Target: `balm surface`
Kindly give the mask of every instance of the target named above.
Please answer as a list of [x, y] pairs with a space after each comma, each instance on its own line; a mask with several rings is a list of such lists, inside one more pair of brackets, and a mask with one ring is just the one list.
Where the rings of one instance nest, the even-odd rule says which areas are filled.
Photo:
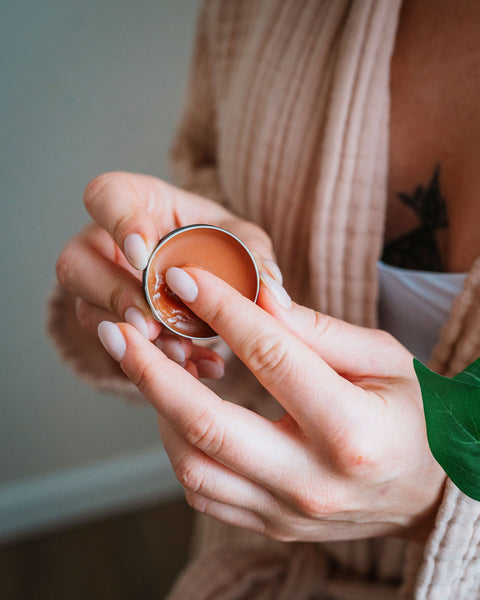
[[256, 301], [259, 285], [259, 276], [253, 257], [241, 241], [228, 231], [210, 225], [194, 225], [174, 230], [162, 239], [152, 254], [144, 272], [144, 293], [155, 318], [176, 334], [195, 339], [205, 339], [215, 337], [216, 333], [203, 321], [198, 317], [168, 288], [165, 278], [166, 271], [171, 267], [197, 266], [210, 272], [222, 279], [252, 301]]

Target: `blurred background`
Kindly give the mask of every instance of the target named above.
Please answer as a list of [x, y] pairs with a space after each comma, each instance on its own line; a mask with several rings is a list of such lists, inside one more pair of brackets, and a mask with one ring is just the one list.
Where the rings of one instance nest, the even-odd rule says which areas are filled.
[[[55, 262], [65, 242], [88, 221], [82, 201], [83, 190], [88, 181], [101, 172], [123, 169], [167, 177], [167, 153], [180, 108], [189, 65], [198, 0], [19, 0], [3, 3], [0, 24], [0, 57], [2, 90], [0, 96], [0, 205], [2, 296], [0, 383], [0, 597], [5, 598], [76, 598], [73, 584], [81, 585], [70, 571], [71, 587], [56, 595], [54, 582], [41, 579], [59, 562], [65, 572], [65, 560], [90, 560], [107, 554], [111, 569], [122, 571], [137, 598], [141, 597], [135, 579], [145, 575], [140, 564], [129, 576], [124, 566], [133, 562], [122, 555], [115, 563], [111, 550], [96, 543], [92, 531], [97, 527], [108, 537], [100, 518], [113, 524], [119, 541], [121, 520], [129, 517], [129, 534], [143, 528], [143, 543], [153, 555], [151, 567], [158, 572], [162, 549], [183, 552], [183, 539], [188, 537], [191, 515], [184, 507], [180, 490], [159, 441], [153, 409], [129, 405], [116, 397], [100, 394], [75, 378], [59, 359], [45, 334], [45, 305], [54, 281]], [[107, 581], [102, 588], [102, 599], [128, 597], [126, 581], [110, 594]], [[68, 531], [80, 537], [84, 545], [77, 555], [65, 542]], [[142, 517], [148, 513], [155, 524], [155, 544], [145, 539], [152, 527]], [[21, 583], [25, 569], [30, 570], [31, 586]], [[87, 593], [78, 590], [79, 598], [96, 598], [93, 588]], [[47, 547], [54, 548], [58, 558], [46, 559]], [[174, 518], [181, 520], [182, 531], [170, 526]], [[145, 597], [164, 588], [144, 588]], [[164, 570], [178, 568], [165, 563]]]

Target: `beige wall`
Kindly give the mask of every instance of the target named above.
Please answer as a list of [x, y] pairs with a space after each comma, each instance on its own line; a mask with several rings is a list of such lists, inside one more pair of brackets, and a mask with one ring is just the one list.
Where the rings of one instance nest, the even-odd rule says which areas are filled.
[[[2, 278], [0, 388], [0, 538], [2, 523], [2, 497], [9, 517], [15, 512], [15, 495], [21, 493], [27, 509], [29, 489], [33, 506], [39, 481], [51, 481], [48, 503], [58, 501], [55, 488], [61, 488], [76, 469], [82, 482], [93, 468], [100, 480], [102, 467], [127, 465], [125, 478], [145, 454], [150, 462], [158, 450], [159, 465], [166, 465], [157, 434], [155, 415], [151, 409], [128, 406], [116, 398], [97, 393], [75, 379], [61, 363], [44, 335], [45, 301], [53, 282], [55, 261], [65, 241], [88, 220], [82, 202], [83, 187], [95, 174], [112, 169], [124, 169], [166, 176], [166, 156], [185, 83], [198, 0], [45, 0], [17, 1], [4, 5], [0, 22], [0, 57], [2, 85], [0, 96], [0, 248]], [[134, 486], [142, 496], [142, 485]]]

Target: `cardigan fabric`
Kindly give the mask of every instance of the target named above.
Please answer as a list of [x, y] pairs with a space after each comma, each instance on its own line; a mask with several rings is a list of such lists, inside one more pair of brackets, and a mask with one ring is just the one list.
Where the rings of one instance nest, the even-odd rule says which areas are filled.
[[[377, 262], [381, 254], [387, 201], [390, 61], [394, 45], [401, 0], [208, 0], [199, 15], [192, 68], [182, 114], [172, 151], [172, 170], [178, 185], [216, 200], [234, 212], [262, 226], [271, 237], [287, 290], [297, 302], [365, 327], [377, 326]], [[480, 600], [480, 503], [466, 497], [448, 479], [433, 530], [425, 546], [387, 538], [324, 543], [280, 543], [200, 515], [197, 520], [192, 559], [169, 596], [169, 600], [390, 600]], [[49, 330], [61, 354], [80, 376], [103, 389], [138, 398], [137, 391], [95, 339], [80, 330], [74, 316], [74, 298], [58, 286], [50, 303]], [[480, 355], [480, 260], [475, 261], [430, 359], [430, 368], [446, 375], [456, 374]], [[278, 406], [233, 357], [224, 379], [212, 386], [223, 396], [274, 418]]]

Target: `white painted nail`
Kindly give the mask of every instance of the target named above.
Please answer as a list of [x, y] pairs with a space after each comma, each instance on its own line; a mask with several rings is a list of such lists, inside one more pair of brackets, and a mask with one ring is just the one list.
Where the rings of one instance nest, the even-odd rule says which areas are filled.
[[263, 259], [262, 262], [264, 268], [268, 273], [274, 279], [281, 285], [283, 284], [283, 276], [281, 271], [278, 265], [273, 261], [269, 259]]
[[266, 272], [281, 284], [283, 283], [283, 276], [279, 267], [273, 260], [267, 259], [261, 256], [257, 252], [252, 251], [251, 253], [255, 261], [260, 272]]
[[223, 377], [224, 373], [224, 367], [220, 364], [211, 360], [203, 359], [204, 360], [199, 360], [196, 364], [198, 371], [200, 377], [204, 378], [215, 379], [219, 379]]
[[102, 321], [98, 327], [98, 336], [102, 344], [107, 351], [115, 360], [120, 361], [122, 360], [125, 354], [127, 346], [125, 338], [119, 328], [116, 324], [108, 321]]
[[198, 287], [194, 279], [187, 273], [182, 268], [173, 267], [166, 271], [166, 282], [170, 289], [181, 299], [186, 302], [193, 302], [196, 298], [198, 294]]
[[125, 238], [124, 245], [124, 253], [129, 262], [137, 269], [144, 270], [148, 262], [149, 256], [145, 242], [142, 236], [137, 233], [132, 233]]
[[172, 338], [159, 338], [155, 343], [160, 350], [170, 359], [178, 363], [183, 365], [186, 359], [186, 355], [182, 345], [180, 341], [176, 339]]
[[283, 286], [282, 286], [274, 279], [268, 274], [263, 271], [260, 275], [261, 279], [265, 285], [269, 290], [274, 297], [277, 303], [282, 307], [288, 310], [291, 307], [292, 301], [289, 295]]
[[139, 308], [134, 307], [130, 307], [126, 309], [124, 316], [126, 322], [132, 325], [147, 339], [149, 339], [149, 335], [146, 320]]
[[188, 360], [184, 366], [185, 370], [193, 376], [198, 379], [199, 375], [198, 376], [198, 371], [196, 366], [193, 362], [189, 361]]
[[82, 308], [83, 300], [81, 297], [77, 296], [75, 299], [75, 313], [78, 319], [78, 316]]

